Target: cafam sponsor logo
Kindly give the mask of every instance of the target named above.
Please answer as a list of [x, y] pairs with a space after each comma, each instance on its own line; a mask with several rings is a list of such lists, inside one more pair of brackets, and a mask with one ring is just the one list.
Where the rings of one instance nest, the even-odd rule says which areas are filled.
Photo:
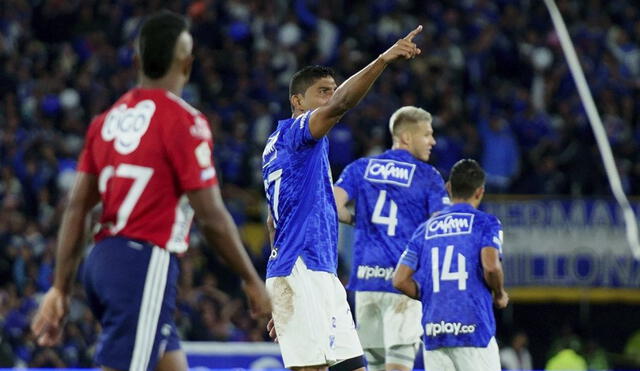
[[438, 237], [450, 236], [455, 235], [468, 234], [472, 232], [474, 216], [473, 214], [465, 213], [449, 213], [433, 218], [427, 223], [426, 234], [425, 238], [428, 239]]
[[365, 179], [372, 182], [393, 184], [407, 187], [411, 185], [412, 180], [415, 170], [416, 165], [414, 164], [391, 160], [377, 159], [370, 159], [365, 172]]

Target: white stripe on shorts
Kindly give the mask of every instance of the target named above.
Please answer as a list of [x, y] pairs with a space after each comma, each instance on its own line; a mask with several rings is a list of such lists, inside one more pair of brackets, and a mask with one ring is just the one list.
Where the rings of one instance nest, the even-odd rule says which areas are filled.
[[143, 295], [137, 325], [135, 342], [129, 370], [134, 371], [146, 371], [148, 366], [155, 338], [167, 280], [170, 257], [170, 253], [166, 250], [154, 245], [151, 255], [145, 281]]

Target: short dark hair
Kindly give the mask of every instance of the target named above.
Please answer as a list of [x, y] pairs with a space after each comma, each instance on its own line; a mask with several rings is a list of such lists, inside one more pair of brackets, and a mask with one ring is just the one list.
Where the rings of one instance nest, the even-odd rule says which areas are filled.
[[485, 180], [485, 172], [475, 160], [469, 159], [462, 159], [455, 163], [450, 172], [449, 181], [451, 189], [451, 197], [456, 198], [469, 199], [478, 188], [484, 186]]
[[189, 27], [186, 18], [176, 13], [166, 10], [161, 10], [148, 17], [144, 22], [141, 28], [138, 41], [138, 49], [140, 56], [144, 75], [152, 79], [157, 79], [163, 77], [169, 69], [173, 60], [175, 47], [179, 35]]
[[307, 89], [319, 79], [326, 77], [331, 77], [335, 79], [335, 73], [332, 68], [316, 65], [311, 65], [305, 67], [293, 74], [290, 82], [289, 91], [289, 97], [290, 97], [296, 94], [304, 94]]

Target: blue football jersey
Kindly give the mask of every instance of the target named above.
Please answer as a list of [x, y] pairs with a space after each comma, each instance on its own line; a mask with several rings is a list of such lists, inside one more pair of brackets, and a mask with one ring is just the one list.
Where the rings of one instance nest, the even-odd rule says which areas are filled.
[[437, 170], [430, 165], [417, 159], [406, 150], [399, 149], [387, 151], [376, 156], [359, 159], [346, 167], [336, 184], [347, 192], [349, 199], [355, 201], [355, 230], [353, 250], [353, 267], [348, 286], [351, 290], [397, 292], [391, 282], [393, 272], [401, 254], [416, 228], [435, 212], [442, 209], [449, 201], [442, 177]]
[[495, 324], [492, 295], [484, 280], [481, 258], [481, 250], [485, 247], [496, 248], [502, 253], [503, 234], [499, 220], [494, 216], [478, 210], [469, 204], [459, 203], [446, 208], [438, 215], [431, 218], [417, 229], [401, 258], [401, 262], [415, 270], [414, 278], [420, 287], [420, 295], [423, 306], [423, 315], [422, 320], [425, 349], [430, 350], [446, 347], [486, 347], [495, 333]]
[[297, 258], [301, 257], [310, 270], [330, 272], [335, 274], [337, 269], [337, 249], [338, 221], [328, 158], [328, 139], [324, 137], [318, 141], [312, 137], [309, 128], [309, 119], [312, 110], [295, 118], [279, 121], [276, 131], [268, 138], [262, 157], [262, 171], [265, 190], [271, 214], [274, 218], [275, 228], [274, 245], [267, 266], [267, 277], [285, 276], [289, 275]]

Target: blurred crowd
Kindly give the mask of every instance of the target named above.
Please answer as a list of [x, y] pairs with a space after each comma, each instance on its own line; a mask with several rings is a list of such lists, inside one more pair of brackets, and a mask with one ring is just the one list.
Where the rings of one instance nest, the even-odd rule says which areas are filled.
[[[84, 303], [82, 290], [77, 288], [65, 337], [59, 349], [37, 349], [27, 327], [39, 295], [51, 285], [55, 239], [65, 195], [73, 180], [76, 162], [89, 121], [137, 82], [133, 59], [136, 33], [145, 14], [164, 7], [191, 17], [196, 59], [191, 79], [182, 96], [208, 116], [215, 134], [215, 156], [225, 199], [258, 268], [264, 270], [266, 247], [260, 157], [265, 140], [278, 119], [289, 117], [288, 81], [292, 73], [308, 63], [333, 66], [342, 80], [358, 70], [419, 23], [426, 29], [416, 41], [424, 53], [413, 62], [394, 65], [385, 72], [359, 107], [346, 115], [330, 134], [330, 157], [334, 176], [359, 156], [378, 153], [389, 147], [388, 118], [401, 105], [417, 105], [432, 112], [437, 143], [431, 161], [445, 177], [453, 163], [464, 156], [480, 160], [488, 174], [488, 187], [492, 193], [545, 194], [577, 196], [605, 195], [609, 193], [597, 147], [543, 2], [531, 0], [360, 0], [167, 0], [5, 0], [0, 3], [0, 357], [0, 365], [61, 366], [89, 366], [97, 326]], [[640, 194], [640, 10], [634, 0], [557, 0], [570, 30], [608, 135], [626, 192]], [[264, 324], [250, 320], [236, 280], [209, 251], [196, 233], [189, 253], [183, 260], [177, 318], [183, 340], [264, 341]]]

